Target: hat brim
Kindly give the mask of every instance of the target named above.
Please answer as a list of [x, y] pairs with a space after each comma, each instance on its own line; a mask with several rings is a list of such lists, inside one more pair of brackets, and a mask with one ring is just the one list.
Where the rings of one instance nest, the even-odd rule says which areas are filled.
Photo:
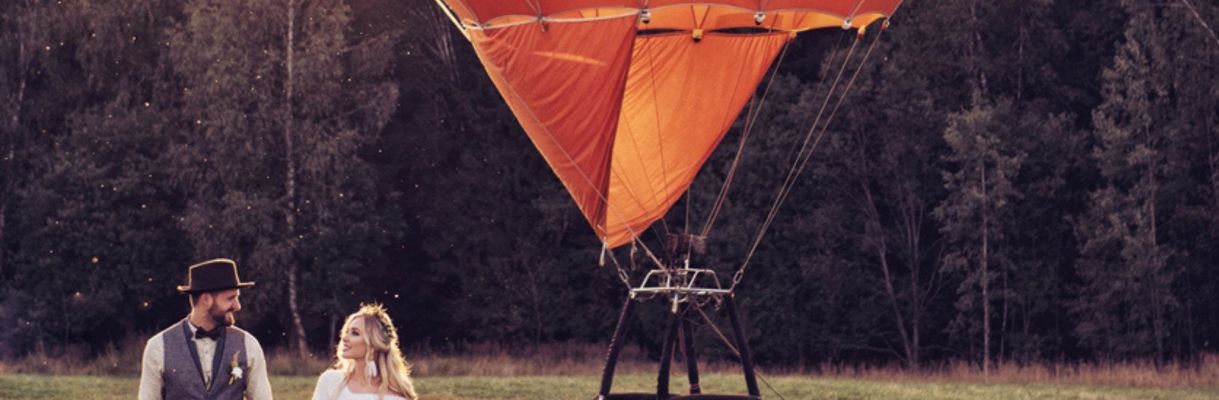
[[181, 285], [177, 286], [177, 290], [181, 293], [191, 294], [200, 293], [220, 291], [232, 289], [240, 289], [255, 286], [255, 282], [241, 282], [234, 286], [229, 286], [216, 288], [200, 289], [194, 289], [189, 286], [183, 286]]

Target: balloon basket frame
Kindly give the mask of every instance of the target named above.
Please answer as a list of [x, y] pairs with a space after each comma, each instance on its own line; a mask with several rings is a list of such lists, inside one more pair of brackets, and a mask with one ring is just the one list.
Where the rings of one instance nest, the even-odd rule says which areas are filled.
[[[695, 399], [712, 400], [757, 400], [761, 398], [748, 345], [741, 326], [732, 290], [723, 288], [712, 269], [684, 268], [661, 268], [650, 271], [639, 286], [630, 290], [619, 316], [608, 351], [597, 400], [691, 400]], [[739, 353], [748, 395], [701, 394], [696, 354], [692, 340], [692, 325], [685, 316], [690, 310], [701, 306], [703, 300], [714, 301], [726, 309], [731, 324], [735, 347]], [[655, 393], [611, 393], [615, 367], [636, 304], [652, 299], [666, 299], [670, 304], [657, 379], [657, 389]], [[679, 329], [682, 334], [682, 341], [690, 386], [688, 395], [672, 394], [669, 390], [670, 366], [677, 347]]]
[[677, 313], [680, 304], [688, 303], [699, 298], [710, 298], [717, 301], [732, 293], [730, 289], [723, 288], [714, 270], [687, 267], [674, 269], [654, 269], [648, 272], [638, 287], [630, 290], [629, 295], [632, 299], [641, 299], [655, 297], [662, 297], [668, 299], [671, 304], [670, 313]]

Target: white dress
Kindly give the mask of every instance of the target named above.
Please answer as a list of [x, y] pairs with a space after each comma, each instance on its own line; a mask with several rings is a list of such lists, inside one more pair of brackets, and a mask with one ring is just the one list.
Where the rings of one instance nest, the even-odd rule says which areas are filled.
[[[344, 379], [342, 371], [331, 369], [324, 372], [319, 378], [312, 397], [313, 400], [378, 400], [376, 393], [354, 393], [343, 382]], [[391, 394], [387, 394], [381, 399], [388, 400], [408, 400], [401, 396]]]

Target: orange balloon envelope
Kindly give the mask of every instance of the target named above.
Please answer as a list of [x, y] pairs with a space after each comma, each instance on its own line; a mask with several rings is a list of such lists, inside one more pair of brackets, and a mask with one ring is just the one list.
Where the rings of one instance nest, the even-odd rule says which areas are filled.
[[901, 0], [727, 0], [705, 1], [650, 0], [438, 0], [471, 41], [488, 74], [539, 152], [563, 183], [598, 236], [611, 248], [626, 244], [659, 219], [677, 202], [740, 112], [784, 45], [796, 32], [827, 27], [862, 27], [893, 14]]

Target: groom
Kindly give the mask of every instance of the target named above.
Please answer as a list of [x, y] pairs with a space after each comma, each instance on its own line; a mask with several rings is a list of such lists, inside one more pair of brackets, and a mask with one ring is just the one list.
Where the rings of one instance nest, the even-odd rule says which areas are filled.
[[234, 326], [234, 313], [240, 311], [240, 289], [253, 286], [255, 282], [240, 282], [235, 261], [225, 259], [213, 259], [189, 267], [187, 286], [177, 286], [178, 291], [189, 294], [191, 311], [187, 318], [156, 334], [148, 340], [145, 348], [138, 396], [139, 400], [239, 400], [244, 397], [253, 400], [272, 400], [272, 394], [267, 375], [265, 359], [260, 344], [252, 335]]

